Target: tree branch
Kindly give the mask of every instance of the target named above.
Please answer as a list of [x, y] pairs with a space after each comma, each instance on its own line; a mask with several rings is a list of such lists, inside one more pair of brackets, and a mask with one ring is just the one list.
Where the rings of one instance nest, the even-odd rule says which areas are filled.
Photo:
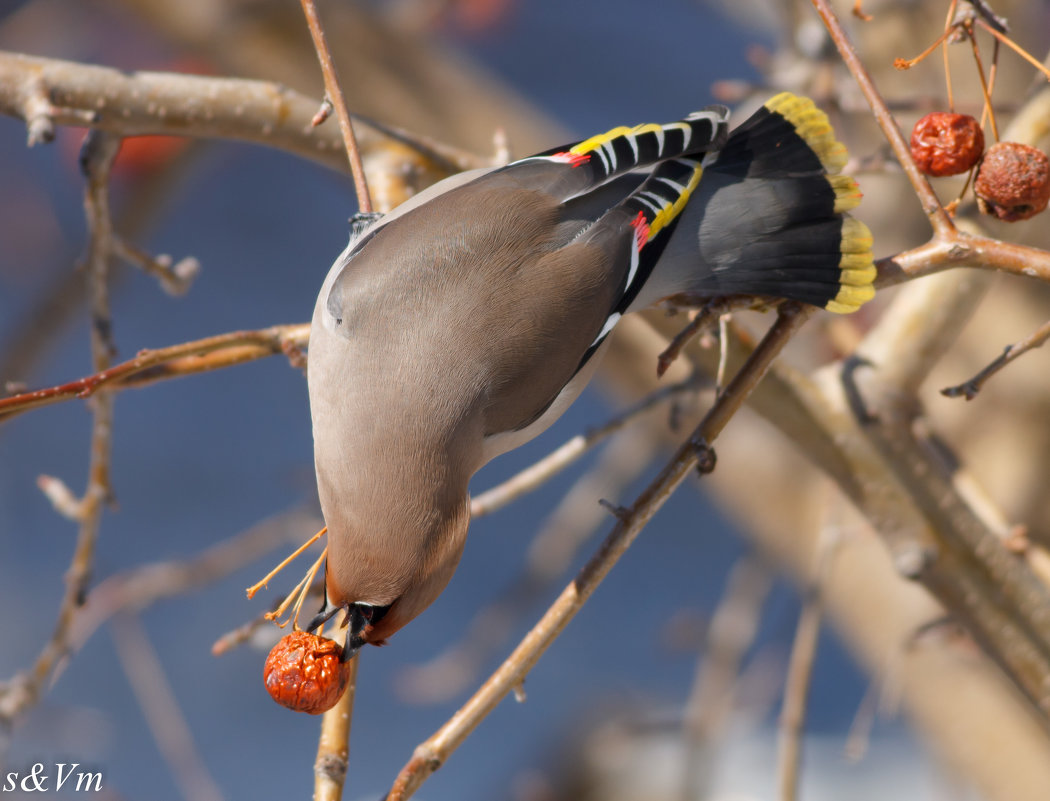
[[970, 379], [958, 385], [942, 389], [941, 393], [947, 397], [956, 397], [963, 396], [968, 400], [974, 399], [983, 386], [991, 377], [1023, 354], [1033, 349], [1041, 347], [1050, 337], [1050, 322], [1046, 322], [1025, 339], [1006, 347], [1001, 355], [995, 359]]
[[[281, 85], [265, 81], [143, 71], [127, 73], [111, 68], [0, 51], [0, 113], [26, 120], [30, 145], [50, 140], [55, 124], [94, 128], [125, 136], [160, 134], [247, 141], [292, 153], [340, 171], [348, 169], [338, 128], [310, 124], [321, 102]], [[413, 150], [415, 163], [404, 171], [408, 187], [414, 192], [449, 174], [490, 163], [486, 160], [443, 144], [357, 118], [360, 140], [365, 162], [393, 148], [401, 159]]]
[[[313, 0], [300, 0], [319, 61], [324, 81], [326, 98], [335, 109], [345, 150], [354, 181], [360, 213], [369, 213], [373, 211], [372, 202], [353, 125], [346, 106], [346, 102], [336, 74], [336, 70], [328, 47], [323, 27], [321, 23]], [[311, 123], [316, 124], [318, 119], [316, 116]]]
[[[103, 392], [93, 400], [93, 418], [87, 489], [72, 509], [80, 525], [73, 555], [66, 577], [66, 587], [52, 635], [30, 670], [0, 689], [0, 722], [10, 722], [37, 700], [42, 689], [57, 666], [70, 650], [69, 635], [77, 610], [84, 604], [92, 573], [94, 553], [104, 503], [111, 500], [110, 469], [114, 398], [109, 392]], [[91, 290], [91, 344], [93, 367], [99, 373], [109, 368], [113, 351], [108, 291], [109, 269], [113, 254], [113, 235], [109, 204], [108, 183], [112, 166], [120, 147], [120, 139], [104, 132], [94, 132], [84, 142], [80, 162], [86, 181], [84, 205], [89, 231], [87, 265]]]
[[20, 413], [62, 401], [90, 397], [104, 387], [110, 393], [159, 381], [219, 369], [281, 353], [285, 354], [295, 366], [302, 366], [302, 350], [308, 343], [309, 323], [276, 326], [252, 331], [237, 331], [157, 349], [144, 349], [131, 359], [83, 378], [48, 388], [22, 393], [0, 400], [0, 424]]
[[698, 390], [701, 382], [694, 378], [658, 390], [623, 412], [601, 425], [593, 427], [569, 440], [546, 456], [500, 484], [485, 491], [471, 499], [471, 517], [475, 518], [493, 513], [520, 497], [539, 487], [576, 461], [598, 444], [656, 406], [669, 401], [685, 393]]
[[935, 236], [947, 236], [954, 232], [954, 225], [925, 176], [920, 171], [911, 156], [910, 149], [893, 116], [875, 85], [873, 79], [856, 52], [838, 18], [827, 0], [812, 0], [813, 4], [824, 23], [843, 60], [865, 97], [877, 122], [910, 182], [934, 231]]

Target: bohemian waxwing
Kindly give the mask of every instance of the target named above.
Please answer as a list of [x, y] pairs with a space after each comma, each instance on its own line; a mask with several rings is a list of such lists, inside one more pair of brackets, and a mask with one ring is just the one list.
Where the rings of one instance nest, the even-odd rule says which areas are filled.
[[468, 480], [484, 463], [545, 430], [574, 401], [594, 372], [607, 337], [621, 316], [672, 296], [753, 295], [802, 301], [837, 312], [851, 312], [873, 296], [872, 236], [862, 223], [844, 214], [861, 199], [855, 181], [837, 174], [848, 156], [825, 116], [810, 100], [783, 92], [729, 134], [727, 108], [714, 105], [671, 124], [625, 127], [500, 167], [452, 176], [362, 228], [335, 262], [322, 287], [312, 320], [308, 372], [319, 496], [328, 531], [325, 602], [311, 629], [343, 608], [347, 613], [346, 659], [367, 642], [381, 643], [427, 608], [446, 587], [463, 552], [469, 520]]

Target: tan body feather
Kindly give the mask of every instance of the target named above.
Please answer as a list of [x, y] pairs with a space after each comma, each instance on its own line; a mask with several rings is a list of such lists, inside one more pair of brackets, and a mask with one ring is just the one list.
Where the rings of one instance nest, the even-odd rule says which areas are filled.
[[[529, 427], [528, 437], [540, 432], [534, 424], [563, 390], [577, 368], [581, 356], [600, 331], [616, 295], [607, 260], [596, 244], [580, 241], [564, 246], [552, 238], [560, 203], [544, 193], [514, 188], [501, 180], [489, 189], [452, 189], [440, 204], [428, 204], [389, 222], [345, 268], [336, 267], [315, 308], [308, 365], [320, 499], [329, 531], [327, 590], [333, 603], [396, 604], [373, 632], [377, 640], [389, 635], [425, 608], [445, 586], [460, 557], [468, 523], [467, 481], [495, 453], [517, 444], [500, 435]], [[338, 297], [340, 317], [329, 314], [328, 294]], [[431, 236], [413, 237], [401, 228], [432, 231]], [[474, 220], [467, 231], [462, 220]]]

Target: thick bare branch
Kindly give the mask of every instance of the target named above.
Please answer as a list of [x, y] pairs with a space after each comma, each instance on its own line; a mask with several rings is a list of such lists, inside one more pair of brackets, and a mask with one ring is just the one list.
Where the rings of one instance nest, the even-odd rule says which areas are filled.
[[[310, 124], [321, 102], [273, 82], [146, 71], [127, 73], [111, 68], [0, 51], [0, 112], [27, 121], [30, 145], [50, 138], [46, 132], [56, 124], [95, 128], [124, 136], [159, 134], [240, 140], [277, 148], [318, 162], [342, 172], [348, 169], [338, 126]], [[438, 143], [358, 119], [356, 124], [366, 167], [370, 157], [393, 147], [403, 159], [412, 149], [417, 160], [404, 169], [409, 187], [415, 192], [446, 175], [488, 163], [472, 155]]]

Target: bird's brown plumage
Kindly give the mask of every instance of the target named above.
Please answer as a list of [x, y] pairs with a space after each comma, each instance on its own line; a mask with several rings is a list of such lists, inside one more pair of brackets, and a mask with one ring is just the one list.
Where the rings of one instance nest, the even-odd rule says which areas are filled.
[[[428, 606], [446, 585], [462, 552], [468, 521], [467, 480], [493, 453], [485, 447], [486, 438], [527, 427], [541, 416], [573, 376], [584, 352], [597, 336], [615, 299], [616, 283], [609, 281], [609, 266], [598, 244], [582, 239], [568, 244], [558, 226], [561, 209], [558, 198], [499, 179], [483, 178], [387, 223], [341, 271], [319, 299], [313, 321], [308, 369], [311, 377], [323, 372], [325, 381], [310, 380], [319, 493], [329, 532], [327, 590], [331, 603], [394, 604], [369, 637], [377, 640], [387, 637]], [[408, 234], [421, 228], [433, 233], [425, 238]], [[339, 316], [329, 315], [331, 294]]]
[[789, 298], [847, 312], [873, 295], [871, 239], [864, 225], [842, 214], [860, 200], [855, 181], [834, 174], [845, 161], [845, 150], [811, 101], [784, 93], [773, 98], [726, 139], [728, 110], [714, 106], [668, 125], [620, 129], [498, 169], [447, 179], [375, 223], [337, 260], [322, 288], [312, 322], [308, 372], [319, 494], [329, 534], [325, 608], [350, 607], [349, 650], [387, 638], [426, 608], [448, 583], [463, 551], [469, 519], [468, 481], [487, 460], [528, 440], [549, 425], [580, 391], [595, 368], [603, 339], [621, 315], [682, 291], [700, 295], [749, 294]]

